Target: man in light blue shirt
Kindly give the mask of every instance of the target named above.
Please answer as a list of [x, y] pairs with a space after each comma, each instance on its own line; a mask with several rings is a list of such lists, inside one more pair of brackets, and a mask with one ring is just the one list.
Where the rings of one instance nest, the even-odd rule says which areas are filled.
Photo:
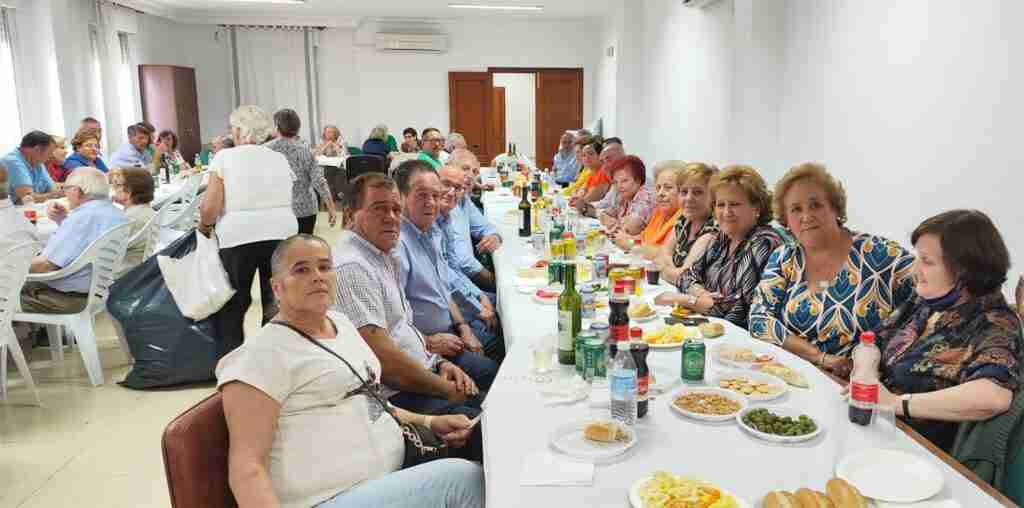
[[41, 202], [54, 197], [59, 197], [60, 193], [46, 169], [45, 162], [55, 147], [54, 139], [49, 135], [40, 131], [32, 131], [24, 136], [19, 146], [0, 159], [0, 165], [6, 168], [8, 175], [7, 191], [14, 204], [21, 204], [26, 196], [31, 196], [34, 201]]
[[414, 326], [426, 336], [428, 350], [448, 358], [473, 378], [480, 390], [487, 391], [497, 372], [497, 364], [483, 355], [483, 346], [473, 329], [451, 297], [452, 290], [451, 277], [442, 253], [442, 234], [436, 222], [441, 194], [441, 184], [436, 172], [425, 161], [411, 160], [401, 164], [396, 172], [396, 180], [403, 203], [403, 215], [400, 227], [398, 252], [400, 261], [399, 282], [412, 309]]
[[563, 186], [569, 186], [575, 181], [581, 165], [576, 159], [574, 146], [575, 136], [571, 131], [566, 131], [560, 139], [559, 151], [554, 156], [553, 164], [555, 171], [555, 182]]
[[474, 254], [473, 244], [476, 243], [476, 249], [482, 253], [492, 253], [500, 247], [501, 239], [496, 228], [473, 203], [465, 189], [469, 188], [479, 170], [480, 163], [474, 154], [467, 150], [456, 150], [452, 155], [449, 164], [461, 169], [464, 173], [466, 187], [460, 194], [457, 205], [451, 216], [454, 229], [465, 241], [456, 243], [451, 254], [454, 258], [455, 265], [479, 287], [484, 290], [493, 293], [497, 291], [494, 273], [484, 267], [477, 259]]
[[[49, 217], [59, 224], [57, 231], [50, 237], [42, 253], [33, 259], [30, 270], [33, 274], [57, 271], [73, 263], [93, 241], [115, 226], [130, 221], [121, 210], [113, 206], [109, 199], [109, 187], [105, 174], [94, 168], [80, 168], [70, 175], [65, 183], [66, 195], [71, 209], [52, 202], [48, 211]], [[64, 314], [77, 313], [85, 308], [91, 281], [92, 267], [86, 267], [70, 275], [49, 282], [27, 282], [21, 292], [21, 307], [24, 312], [37, 313]]]
[[110, 167], [140, 167], [147, 168], [153, 163], [153, 156], [148, 150], [152, 140], [152, 130], [142, 123], [138, 123], [128, 127], [127, 132], [129, 140], [128, 143], [122, 144], [113, 155], [110, 161]]
[[470, 324], [476, 334], [483, 342], [485, 354], [499, 363], [504, 355], [503, 341], [500, 336], [500, 328], [494, 303], [496, 299], [495, 295], [481, 290], [461, 271], [453, 253], [459, 244], [464, 244], [463, 248], [472, 249], [468, 235], [462, 235], [455, 228], [455, 218], [461, 213], [457, 208], [456, 204], [465, 192], [463, 171], [452, 165], [445, 165], [440, 172], [442, 191], [437, 225], [440, 229], [442, 240], [442, 255], [448, 267], [452, 296], [464, 316], [471, 318]]

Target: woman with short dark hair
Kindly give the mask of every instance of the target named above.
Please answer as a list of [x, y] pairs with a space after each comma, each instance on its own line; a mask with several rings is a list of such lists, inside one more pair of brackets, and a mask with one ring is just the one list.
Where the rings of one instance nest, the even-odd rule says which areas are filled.
[[408, 127], [403, 130], [403, 142], [401, 145], [401, 153], [418, 153], [421, 148], [416, 129], [412, 127]]
[[264, 145], [268, 148], [282, 154], [288, 161], [293, 175], [292, 182], [292, 208], [297, 220], [299, 233], [312, 234], [315, 228], [319, 206], [317, 196], [323, 201], [328, 210], [330, 227], [334, 226], [337, 218], [334, 201], [324, 175], [322, 167], [318, 165], [307, 147], [295, 139], [301, 127], [301, 120], [293, 109], [282, 109], [274, 114], [277, 137]]
[[927, 219], [914, 230], [911, 238], [918, 255], [914, 270], [916, 298], [900, 307], [882, 326], [876, 341], [882, 352], [879, 404], [891, 408], [917, 431], [944, 450], [950, 451], [960, 422], [987, 420], [1008, 410], [1019, 386], [1021, 358], [1021, 321], [1004, 299], [1001, 288], [1006, 279], [1010, 260], [1008, 250], [998, 230], [986, 214], [976, 210], [952, 210]]
[[65, 159], [63, 164], [64, 168], [68, 174], [78, 168], [85, 166], [94, 167], [105, 173], [109, 171], [108, 167], [100, 157], [100, 139], [97, 131], [89, 129], [84, 129], [77, 132], [71, 141], [72, 148], [74, 153]]
[[[155, 214], [151, 204], [154, 198], [154, 181], [148, 170], [140, 168], [115, 168], [109, 176], [113, 193], [113, 201], [123, 206], [125, 215], [133, 221], [132, 236], [140, 232]], [[144, 261], [146, 242], [146, 238], [140, 238], [128, 245], [124, 261], [124, 270], [130, 269]]]
[[159, 175], [163, 170], [171, 167], [172, 165], [177, 166], [179, 171], [187, 172], [191, 172], [191, 167], [179, 151], [179, 141], [177, 136], [174, 131], [167, 129], [159, 132], [154, 143], [153, 169], [155, 173]]

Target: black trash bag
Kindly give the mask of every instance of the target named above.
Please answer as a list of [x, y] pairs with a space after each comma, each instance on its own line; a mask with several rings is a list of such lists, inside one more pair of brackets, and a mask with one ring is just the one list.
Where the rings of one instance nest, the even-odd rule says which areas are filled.
[[[111, 286], [106, 310], [121, 324], [135, 364], [121, 385], [132, 389], [143, 389], [207, 381], [214, 379], [214, 370], [220, 356], [214, 321], [216, 313], [201, 321], [194, 321], [182, 315], [173, 299], [154, 255], [124, 275]], [[157, 254], [179, 259], [196, 248], [195, 232], [190, 231]]]

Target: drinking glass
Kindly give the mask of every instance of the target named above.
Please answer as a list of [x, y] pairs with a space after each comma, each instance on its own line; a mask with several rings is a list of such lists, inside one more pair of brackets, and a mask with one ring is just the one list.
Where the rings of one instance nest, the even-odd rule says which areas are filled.
[[554, 342], [550, 336], [543, 336], [533, 340], [530, 345], [530, 366], [531, 380], [540, 383], [550, 382], [553, 370]]

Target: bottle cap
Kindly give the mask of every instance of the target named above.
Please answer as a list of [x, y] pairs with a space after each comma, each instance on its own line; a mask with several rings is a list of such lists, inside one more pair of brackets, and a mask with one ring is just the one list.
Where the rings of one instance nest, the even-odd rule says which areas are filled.
[[629, 332], [631, 340], [632, 339], [642, 339], [643, 332], [641, 328], [639, 327], [631, 327]]
[[860, 343], [874, 344], [876, 339], [875, 333], [870, 331], [864, 331], [860, 336]]

